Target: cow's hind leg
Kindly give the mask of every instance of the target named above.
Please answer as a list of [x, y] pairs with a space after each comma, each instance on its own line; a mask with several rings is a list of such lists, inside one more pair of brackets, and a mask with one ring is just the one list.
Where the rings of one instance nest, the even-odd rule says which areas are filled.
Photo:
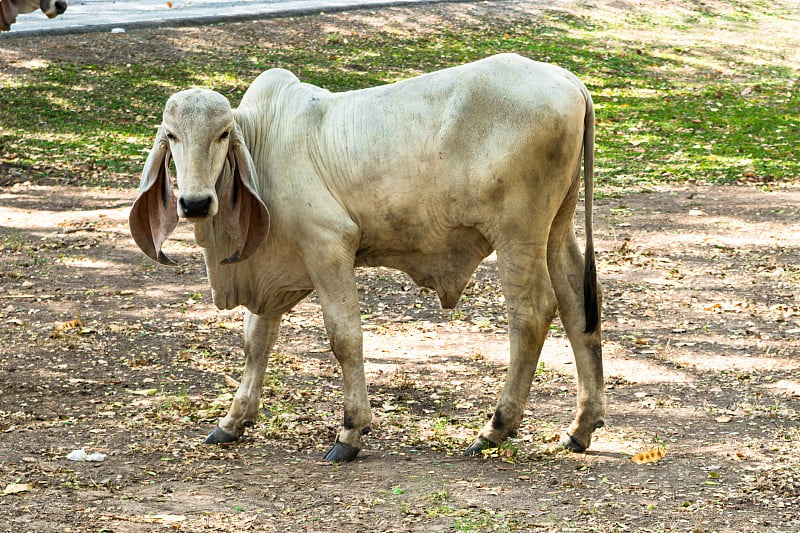
[[258, 419], [260, 399], [269, 353], [277, 338], [282, 314], [278, 313], [267, 316], [257, 315], [247, 311], [245, 315], [244, 326], [244, 349], [246, 357], [245, 369], [240, 384], [227, 415], [219, 421], [218, 425], [208, 437], [205, 442], [211, 444], [232, 442], [238, 440], [242, 435], [247, 427], [253, 426]]
[[556, 309], [556, 298], [551, 284], [546, 262], [546, 245], [540, 245], [498, 250], [498, 263], [509, 316], [510, 359], [507, 379], [493, 415], [466, 451], [464, 455], [476, 455], [484, 448], [496, 446], [517, 433], [528, 397], [542, 347]]
[[[585, 261], [574, 238], [571, 209], [559, 214], [554, 222], [551, 232], [548, 260], [549, 270], [558, 301], [559, 315], [573, 349], [576, 362], [578, 392], [576, 415], [560, 444], [572, 451], [582, 452], [589, 447], [593, 431], [604, 425], [605, 407], [601, 339], [601, 333], [599, 324], [590, 331], [586, 331], [586, 314], [584, 296]], [[593, 302], [599, 315], [600, 297], [598, 288], [597, 301]]]

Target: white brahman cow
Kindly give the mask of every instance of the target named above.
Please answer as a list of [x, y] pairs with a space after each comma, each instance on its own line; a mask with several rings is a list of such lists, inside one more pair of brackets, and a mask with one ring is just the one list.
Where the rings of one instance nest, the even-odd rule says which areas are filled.
[[[372, 419], [364, 368], [359, 304], [354, 267], [383, 265], [407, 272], [418, 285], [435, 289], [445, 309], [454, 307], [477, 265], [495, 249], [509, 316], [510, 360], [507, 380], [493, 415], [465, 453], [472, 456], [485, 447], [498, 445], [518, 430], [549, 324], [558, 310], [577, 360], [577, 413], [562, 442], [567, 449], [580, 452], [589, 447], [593, 430], [602, 426], [605, 407], [599, 318], [600, 296], [596, 283], [591, 225], [593, 174], [594, 112], [591, 97], [583, 84], [568, 70], [504, 53], [480, 61], [373, 88], [336, 94], [301, 81], [284, 69], [269, 70], [258, 77], [234, 110], [224, 96], [210, 90], [192, 89], [175, 94], [167, 101], [155, 143], [144, 167], [139, 193], [130, 213], [130, 227], [136, 243], [153, 260], [174, 265], [160, 248], [181, 217], [193, 223], [196, 242], [202, 246], [215, 305], [223, 310], [245, 305], [244, 346], [247, 365], [229, 411], [205, 442], [232, 442], [257, 421], [267, 357], [277, 337], [282, 316], [316, 288], [332, 350], [342, 368], [344, 395], [343, 428], [325, 458], [335, 462], [355, 459]], [[579, 193], [582, 158], [584, 164], [586, 257], [575, 240], [573, 218]], [[178, 197], [173, 196], [170, 157], [176, 168]]]
[[0, 32], [9, 30], [11, 25], [16, 22], [18, 14], [27, 14], [39, 9], [51, 19], [65, 12], [68, 5], [68, 0], [0, 0]]

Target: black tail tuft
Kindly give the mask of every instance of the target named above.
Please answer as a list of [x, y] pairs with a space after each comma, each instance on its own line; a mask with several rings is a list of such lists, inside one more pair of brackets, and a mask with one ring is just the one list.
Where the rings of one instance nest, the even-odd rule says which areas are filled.
[[585, 326], [584, 333], [590, 334], [595, 332], [599, 325], [600, 316], [598, 286], [597, 281], [595, 260], [593, 250], [590, 249], [586, 251], [584, 277], [584, 298]]

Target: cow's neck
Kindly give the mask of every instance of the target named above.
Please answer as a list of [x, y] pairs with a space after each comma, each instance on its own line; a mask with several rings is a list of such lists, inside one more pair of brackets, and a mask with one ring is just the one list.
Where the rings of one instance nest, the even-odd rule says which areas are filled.
[[194, 233], [197, 244], [202, 247], [205, 261], [207, 274], [215, 305], [221, 309], [230, 309], [240, 305], [248, 305], [250, 298], [250, 294], [240, 294], [239, 288], [241, 284], [237, 283], [239, 264], [237, 263], [222, 265], [221, 261], [234, 253], [235, 245], [225, 230], [220, 217], [216, 216], [205, 221], [194, 224]]

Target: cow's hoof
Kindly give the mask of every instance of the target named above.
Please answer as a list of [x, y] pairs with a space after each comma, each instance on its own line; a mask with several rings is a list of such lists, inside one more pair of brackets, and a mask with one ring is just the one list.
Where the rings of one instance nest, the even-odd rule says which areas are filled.
[[324, 459], [331, 462], [346, 462], [353, 461], [359, 453], [360, 449], [349, 445], [345, 443], [337, 441], [331, 449], [325, 454]]
[[220, 444], [229, 443], [237, 441], [240, 438], [225, 431], [218, 426], [217, 426], [204, 442], [207, 444]]
[[495, 448], [499, 446], [485, 438], [478, 436], [475, 440], [464, 452], [464, 456], [472, 457], [471, 456], [481, 455], [482, 451], [486, 449]]
[[584, 445], [577, 440], [572, 436], [567, 433], [561, 440], [559, 443], [559, 447], [567, 450], [572, 452], [581, 453], [585, 451], [589, 447]]

